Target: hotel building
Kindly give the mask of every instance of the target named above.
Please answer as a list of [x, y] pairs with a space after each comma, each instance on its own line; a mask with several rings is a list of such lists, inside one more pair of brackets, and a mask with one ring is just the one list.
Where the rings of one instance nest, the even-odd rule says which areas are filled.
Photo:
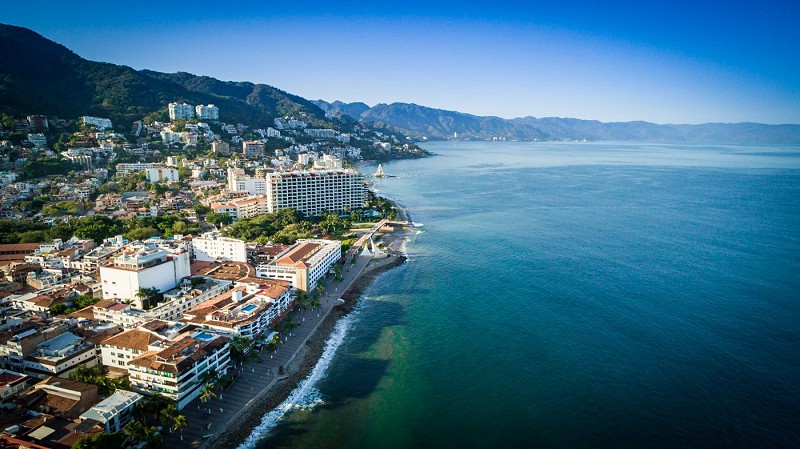
[[363, 176], [355, 170], [349, 169], [339, 170], [301, 171], [268, 173], [266, 177], [267, 189], [268, 211], [273, 212], [283, 209], [293, 208], [300, 211], [307, 215], [318, 215], [325, 211], [339, 211], [364, 207], [367, 196], [367, 192]]
[[314, 289], [319, 281], [330, 269], [335, 262], [341, 258], [341, 241], [316, 239], [312, 240], [300, 239], [297, 243], [284, 252], [278, 255], [273, 261], [256, 267], [256, 276], [263, 278], [285, 280], [299, 290], [310, 291]]

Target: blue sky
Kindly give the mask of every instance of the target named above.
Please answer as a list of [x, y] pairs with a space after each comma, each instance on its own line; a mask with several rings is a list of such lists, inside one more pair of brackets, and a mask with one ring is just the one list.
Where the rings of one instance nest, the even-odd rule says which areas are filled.
[[266, 83], [310, 99], [362, 101], [370, 105], [400, 101], [482, 115], [495, 115], [508, 118], [523, 116], [556, 116], [613, 121], [644, 120], [662, 123], [736, 122], [800, 123], [800, 2], [731, 3], [618, 1], [596, 2], [422, 2], [266, 2], [248, 1], [206, 2], [140, 2], [118, 6], [117, 2], [52, 2], [44, 0], [33, 10], [23, 1], [3, 6], [0, 22], [28, 27], [90, 59], [168, 72], [183, 71], [226, 79]]

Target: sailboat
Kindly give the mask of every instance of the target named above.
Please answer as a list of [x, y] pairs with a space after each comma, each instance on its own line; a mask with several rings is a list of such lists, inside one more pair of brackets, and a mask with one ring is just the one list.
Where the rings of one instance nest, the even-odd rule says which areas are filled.
[[389, 175], [384, 172], [381, 164], [379, 164], [376, 171], [373, 175], [373, 177], [378, 178], [392, 178], [396, 176], [392, 175]]

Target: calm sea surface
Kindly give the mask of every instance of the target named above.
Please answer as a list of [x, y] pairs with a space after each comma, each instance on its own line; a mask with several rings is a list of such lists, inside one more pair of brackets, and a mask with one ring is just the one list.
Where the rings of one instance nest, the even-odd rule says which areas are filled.
[[[800, 147], [642, 145], [626, 143], [433, 143], [424, 145], [439, 157], [383, 164], [385, 172], [398, 177], [375, 180], [375, 189], [407, 206], [420, 231], [407, 245], [410, 262], [379, 277], [356, 312], [337, 331], [338, 350], [294, 403], [302, 406], [263, 428], [257, 448], [651, 448], [800, 447]], [[362, 171], [373, 172], [376, 166], [365, 164]]]

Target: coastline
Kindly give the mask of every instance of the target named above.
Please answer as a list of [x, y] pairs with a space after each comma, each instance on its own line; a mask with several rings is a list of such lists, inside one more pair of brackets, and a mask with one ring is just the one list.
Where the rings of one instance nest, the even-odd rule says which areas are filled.
[[[279, 378], [263, 390], [251, 403], [244, 405], [238, 416], [227, 423], [226, 431], [205, 442], [199, 447], [211, 449], [234, 449], [240, 447], [261, 422], [263, 416], [283, 403], [289, 396], [311, 372], [320, 360], [338, 321], [353, 310], [364, 292], [378, 276], [391, 269], [404, 264], [407, 258], [400, 249], [412, 227], [409, 220], [409, 225], [396, 225], [390, 232], [381, 232], [377, 240], [385, 247], [386, 257], [370, 260], [358, 277], [354, 279], [341, 296], [343, 303], [334, 306], [296, 355], [292, 362], [286, 366], [286, 375]], [[409, 213], [394, 201], [390, 201], [397, 212], [397, 221], [408, 221]]]

